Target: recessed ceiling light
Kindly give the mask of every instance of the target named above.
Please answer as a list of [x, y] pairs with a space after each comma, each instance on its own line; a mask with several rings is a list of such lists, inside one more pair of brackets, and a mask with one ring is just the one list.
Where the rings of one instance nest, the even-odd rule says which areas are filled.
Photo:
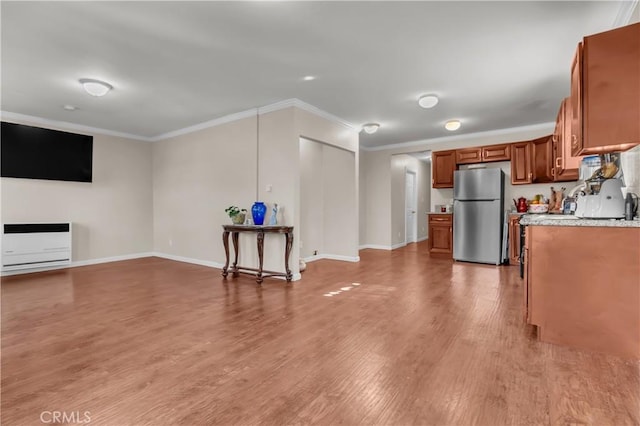
[[425, 95], [421, 96], [418, 100], [418, 104], [423, 108], [431, 108], [435, 106], [438, 102], [439, 100], [437, 96], [432, 94], [428, 94], [430, 95]]
[[113, 86], [108, 83], [99, 80], [91, 79], [83, 79], [85, 78], [79, 80], [83, 87], [85, 91], [89, 94], [93, 96], [100, 97], [106, 95], [109, 91], [113, 89]]
[[311, 81], [316, 79], [316, 77], [311, 75], [306, 75], [308, 76], [304, 76], [303, 79], [305, 81]]
[[63, 108], [64, 109], [68, 111], [74, 111], [78, 109], [76, 106], [71, 105], [67, 104], [68, 105], [64, 105]]
[[363, 125], [362, 129], [368, 134], [371, 134], [376, 133], [380, 126], [380, 124], [376, 123], [368, 123], [364, 125]]
[[461, 126], [461, 122], [458, 120], [451, 120], [445, 123], [445, 128], [449, 131], [453, 131], [458, 130]]

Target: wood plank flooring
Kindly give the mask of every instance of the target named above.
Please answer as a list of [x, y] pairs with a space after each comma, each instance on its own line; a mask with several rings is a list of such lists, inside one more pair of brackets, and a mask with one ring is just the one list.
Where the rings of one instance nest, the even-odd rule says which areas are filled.
[[[330, 425], [482, 425], [563, 424], [620, 425], [640, 424], [640, 364], [635, 361], [536, 342], [534, 329], [522, 323], [522, 285], [517, 268], [467, 264], [428, 258], [426, 242], [391, 251], [362, 250], [360, 263], [318, 261], [309, 264], [302, 281], [291, 284], [268, 278], [260, 289], [249, 276], [223, 281], [219, 270], [157, 258], [151, 258], [2, 278], [2, 425], [39, 424], [42, 411], [90, 412], [91, 425], [309, 424]], [[324, 295], [344, 287], [353, 287], [334, 296]]]

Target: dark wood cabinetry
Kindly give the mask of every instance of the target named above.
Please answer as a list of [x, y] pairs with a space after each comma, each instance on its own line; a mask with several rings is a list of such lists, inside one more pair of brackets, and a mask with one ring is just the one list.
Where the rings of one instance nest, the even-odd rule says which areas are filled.
[[541, 138], [531, 141], [532, 169], [532, 182], [539, 183], [544, 183], [553, 182], [554, 178], [553, 161], [554, 163], [553, 140], [552, 136], [546, 136]]
[[453, 236], [452, 225], [452, 214], [429, 214], [429, 234], [428, 238], [430, 255], [444, 257], [452, 257]]
[[518, 142], [511, 144], [511, 182], [513, 185], [520, 184], [529, 184], [533, 182], [533, 176], [531, 168], [532, 160], [532, 144], [529, 140], [524, 142]]
[[482, 147], [482, 161], [484, 162], [505, 161], [509, 161], [511, 153], [510, 144], [502, 144], [496, 145], [486, 146]]
[[478, 163], [482, 162], [482, 147], [474, 147], [470, 148], [460, 149], [456, 150], [456, 164], [469, 164]]
[[432, 188], [453, 188], [453, 176], [454, 172], [457, 168], [456, 161], [456, 152], [454, 149], [449, 151], [445, 151], [433, 152], [432, 157]]
[[509, 215], [508, 228], [509, 236], [509, 263], [512, 265], [520, 265], [520, 227], [519, 222], [521, 215], [511, 214], [513, 215]]
[[574, 156], [626, 150], [640, 143], [640, 82], [640, 23], [634, 24], [586, 37], [578, 47], [572, 64], [571, 75], [572, 151]]

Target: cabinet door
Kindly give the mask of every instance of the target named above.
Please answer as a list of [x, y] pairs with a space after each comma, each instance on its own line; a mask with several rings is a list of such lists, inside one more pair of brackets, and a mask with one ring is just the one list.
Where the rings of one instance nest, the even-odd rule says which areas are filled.
[[503, 161], [509, 161], [511, 157], [510, 156], [511, 153], [510, 144], [503, 144], [499, 145], [495, 145], [482, 147], [482, 162]]
[[573, 59], [571, 70], [571, 90], [570, 101], [571, 123], [570, 127], [571, 131], [570, 136], [571, 151], [573, 156], [579, 156], [582, 150], [582, 64], [582, 42], [578, 46]]
[[554, 181], [573, 181], [578, 180], [579, 174], [579, 166], [583, 156], [576, 156], [572, 155], [571, 136], [572, 115], [570, 98], [565, 98], [562, 102], [558, 118], [556, 140], [556, 148], [554, 152], [554, 163], [553, 167], [554, 173]]
[[455, 150], [447, 151], [434, 152], [432, 155], [432, 184], [433, 188], [453, 188], [453, 171], [457, 168], [455, 160]]
[[429, 245], [430, 253], [452, 255], [452, 225], [444, 223], [430, 223], [429, 230]]
[[533, 182], [538, 183], [542, 183], [553, 182], [554, 173], [552, 163], [553, 165], [553, 140], [552, 136], [546, 136], [532, 141], [532, 162]]
[[470, 148], [460, 149], [456, 150], [456, 164], [465, 164], [482, 163], [482, 155], [480, 146], [475, 148]]
[[579, 154], [590, 154], [626, 150], [640, 143], [640, 23], [623, 27], [584, 38], [582, 54], [582, 82], [581, 89], [582, 135]]
[[532, 183], [531, 158], [531, 142], [527, 141], [528, 142], [518, 142], [511, 144], [511, 182], [513, 185], [522, 184], [528, 184]]
[[509, 263], [513, 265], [520, 265], [520, 227], [519, 223], [520, 217], [519, 215], [511, 215], [509, 218]]

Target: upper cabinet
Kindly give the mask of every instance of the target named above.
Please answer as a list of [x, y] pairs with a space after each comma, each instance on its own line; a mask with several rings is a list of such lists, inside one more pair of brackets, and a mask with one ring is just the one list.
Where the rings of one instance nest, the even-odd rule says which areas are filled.
[[486, 146], [482, 147], [481, 151], [482, 155], [482, 162], [505, 161], [509, 161], [511, 153], [510, 144], [502, 144], [496, 145]]
[[482, 162], [482, 147], [474, 147], [470, 148], [460, 149], [456, 150], [456, 164], [469, 164], [478, 163]]
[[529, 184], [533, 183], [533, 175], [531, 166], [532, 164], [532, 141], [525, 141], [523, 142], [511, 143], [511, 182], [513, 185], [522, 184]]
[[553, 181], [573, 181], [578, 180], [579, 174], [579, 166], [583, 156], [574, 156], [572, 153], [572, 121], [571, 98], [565, 98], [561, 104], [556, 123], [556, 127], [553, 136]]
[[626, 150], [640, 143], [640, 23], [631, 25], [586, 37], [578, 47], [572, 64], [571, 75], [571, 146], [573, 156]]
[[457, 168], [456, 161], [456, 150], [452, 150], [448, 151], [432, 152], [432, 188], [453, 188], [453, 178], [454, 172]]
[[532, 157], [532, 161], [531, 165], [532, 169], [532, 177], [534, 183], [543, 183], [554, 182], [553, 156], [553, 136], [546, 136], [541, 138], [531, 141]]

